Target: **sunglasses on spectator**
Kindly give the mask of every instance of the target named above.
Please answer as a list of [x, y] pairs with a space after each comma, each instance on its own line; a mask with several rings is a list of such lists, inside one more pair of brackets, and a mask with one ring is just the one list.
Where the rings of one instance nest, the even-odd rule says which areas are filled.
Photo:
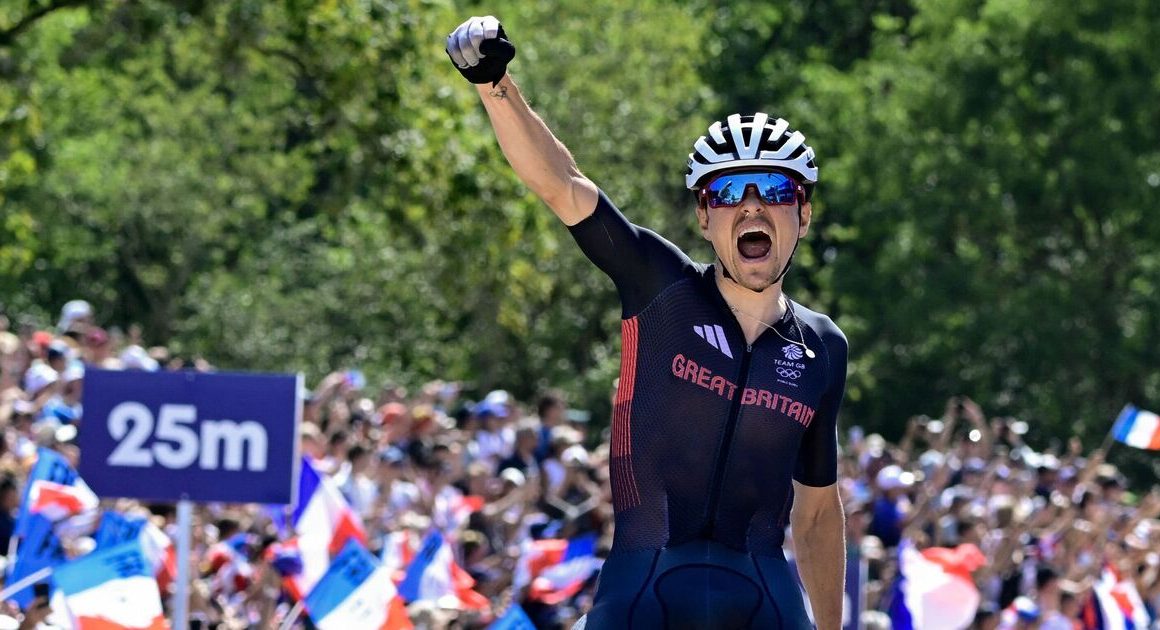
[[780, 172], [763, 171], [759, 172], [736, 172], [723, 174], [709, 181], [700, 191], [701, 197], [709, 208], [733, 208], [741, 203], [750, 187], [754, 188], [761, 201], [767, 205], [780, 206], [791, 206], [800, 200], [804, 200], [804, 187], [790, 176]]

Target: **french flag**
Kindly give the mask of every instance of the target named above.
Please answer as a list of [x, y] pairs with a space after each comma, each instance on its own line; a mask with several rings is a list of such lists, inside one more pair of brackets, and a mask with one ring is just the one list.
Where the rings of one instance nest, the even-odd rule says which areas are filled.
[[1114, 438], [1120, 442], [1136, 448], [1148, 450], [1160, 450], [1160, 417], [1155, 413], [1139, 409], [1130, 404], [1125, 406], [1115, 421], [1112, 431]]
[[381, 560], [384, 567], [390, 570], [396, 583], [401, 582], [405, 575], [404, 571], [414, 559], [420, 542], [416, 534], [410, 528], [399, 531], [391, 532], [385, 537], [381, 554]]
[[114, 511], [106, 511], [101, 517], [99, 526], [93, 536], [98, 550], [111, 547], [136, 540], [140, 542], [144, 554], [149, 561], [160, 588], [164, 592], [177, 575], [176, 564], [176, 549], [171, 539], [159, 528], [142, 515], [128, 515]]
[[99, 504], [99, 499], [85, 483], [78, 477], [73, 485], [60, 484], [46, 479], [33, 480], [29, 493], [29, 510], [31, 514], [40, 514], [49, 520], [55, 522], [85, 513], [97, 511]]
[[[37, 458], [28, 477], [14, 529], [14, 536], [23, 537], [27, 535], [32, 520], [37, 517], [49, 519], [49, 515], [53, 515], [88, 505], [93, 493], [87, 486], [73, 499], [61, 497], [62, 504], [54, 508], [53, 492], [60, 486], [69, 487], [83, 483], [69, 462], [59, 453], [50, 449], [38, 448]], [[33, 511], [34, 502], [32, 494], [35, 487], [43, 491], [46, 488], [44, 484], [39, 482], [48, 482], [55, 485], [47, 486], [48, 492], [40, 502], [41, 512], [37, 513]]]
[[1134, 583], [1130, 580], [1123, 580], [1113, 568], [1109, 566], [1102, 571], [1100, 578], [1093, 586], [1093, 594], [1081, 614], [1081, 620], [1085, 630], [1144, 630], [1149, 628], [1150, 619]]
[[360, 519], [350, 506], [333, 480], [318, 473], [305, 457], [300, 475], [298, 501], [293, 512], [291, 522], [297, 536], [297, 547], [301, 555], [302, 572], [286, 579], [285, 586], [296, 599], [300, 599], [313, 588], [326, 572], [333, 557], [341, 551], [349, 540], [354, 539], [365, 546], [367, 538]]
[[900, 547], [900, 575], [895, 584], [890, 610], [894, 630], [959, 630], [967, 627], [974, 621], [981, 597], [970, 573], [986, 564], [986, 559], [976, 545], [966, 544], [953, 548], [928, 548], [920, 552], [907, 540]]
[[310, 617], [320, 630], [347, 630], [351, 628], [371, 628], [383, 630], [405, 630], [413, 627], [403, 602], [398, 596], [389, 571], [384, 567], [357, 541], [349, 540], [305, 599], [305, 607]]
[[436, 530], [429, 534], [408, 568], [404, 577], [398, 588], [400, 595], [408, 604], [420, 600], [432, 601], [444, 608], [486, 610], [490, 607], [487, 598], [473, 590], [475, 580], [455, 562], [451, 549], [440, 532]]
[[147, 558], [139, 540], [96, 551], [62, 565], [54, 571], [53, 580], [62, 595], [75, 628], [82, 630], [145, 629], [150, 630], [168, 629], [169, 625], [164, 616], [159, 589], [153, 575], [151, 561]]
[[213, 593], [229, 596], [246, 590], [254, 579], [255, 569], [246, 554], [246, 547], [248, 543], [248, 533], [239, 533], [223, 541], [218, 542], [209, 549], [207, 555], [209, 570], [213, 575], [211, 586]]
[[520, 558], [513, 584], [518, 589], [527, 586], [529, 599], [551, 605], [557, 605], [579, 592], [591, 576], [601, 568], [603, 561], [595, 556], [596, 534], [589, 534], [568, 540], [558, 539], [535, 540], [528, 544]]

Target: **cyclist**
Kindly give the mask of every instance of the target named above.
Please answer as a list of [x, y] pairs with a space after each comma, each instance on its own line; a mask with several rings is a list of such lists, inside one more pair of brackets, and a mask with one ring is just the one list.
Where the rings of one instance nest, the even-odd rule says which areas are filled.
[[791, 524], [800, 573], [821, 630], [837, 629], [841, 622], [844, 564], [843, 515], [836, 484], [836, 417], [845, 386], [847, 347], [844, 335], [830, 319], [787, 298], [781, 282], [811, 219], [811, 193], [818, 176], [813, 151], [785, 121], [762, 114], [729, 116], [697, 141], [689, 158], [685, 185], [695, 193], [698, 226], [717, 254], [713, 264], [695, 264], [678, 248], [651, 231], [632, 224], [578, 168], [567, 150], [527, 104], [505, 69], [516, 52], [499, 22], [489, 16], [469, 18], [446, 39], [447, 52], [460, 72], [477, 87], [504, 154], [520, 179], [564, 222], [585, 254], [615, 282], [622, 305], [622, 366], [613, 419], [610, 471], [616, 517], [613, 547], [604, 566], [587, 624], [593, 628], [809, 628], [803, 602], [782, 551], [785, 527]]

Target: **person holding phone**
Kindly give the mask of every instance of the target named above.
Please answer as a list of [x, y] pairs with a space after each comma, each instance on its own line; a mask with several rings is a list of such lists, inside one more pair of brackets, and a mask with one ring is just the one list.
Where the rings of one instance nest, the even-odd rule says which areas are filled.
[[594, 628], [735, 628], [794, 629], [810, 627], [800, 592], [782, 552], [786, 524], [793, 524], [797, 563], [820, 630], [837, 630], [841, 622], [844, 572], [844, 521], [837, 486], [836, 416], [844, 393], [848, 349], [845, 336], [827, 316], [810, 310], [785, 294], [782, 284], [800, 240], [807, 234], [812, 218], [811, 197], [818, 173], [813, 151], [787, 121], [763, 113], [735, 114], [715, 123], [693, 144], [684, 183], [694, 194], [697, 225], [716, 253], [713, 263], [698, 263], [658, 234], [634, 224], [579, 169], [569, 152], [527, 103], [506, 69], [517, 50], [496, 17], [469, 18], [446, 38], [446, 52], [460, 73], [476, 86], [502, 150], [518, 177], [552, 209], [590, 260], [614, 281], [622, 306], [622, 363], [613, 421], [610, 468], [615, 514], [615, 535], [586, 624]]

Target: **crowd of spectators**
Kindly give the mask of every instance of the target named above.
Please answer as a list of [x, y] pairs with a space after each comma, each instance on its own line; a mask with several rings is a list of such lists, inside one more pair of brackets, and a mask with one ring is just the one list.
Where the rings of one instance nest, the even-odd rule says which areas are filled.
[[[528, 407], [500, 389], [471, 398], [454, 382], [432, 381], [414, 391], [395, 385], [370, 388], [359, 371], [343, 370], [330, 373], [304, 395], [301, 450], [319, 472], [332, 478], [364, 524], [370, 549], [377, 554], [400, 541], [414, 549], [429, 531], [440, 529], [490, 608], [466, 610], [452, 602], [419, 602], [408, 610], [417, 628], [484, 627], [513, 602], [520, 602], [539, 628], [568, 628], [591, 604], [595, 577], [578, 593], [550, 606], [528, 598], [519, 560], [531, 540], [595, 534], [598, 555], [606, 554], [612, 542], [613, 514], [608, 473], [608, 425], [570, 408], [561, 392], [546, 392]], [[1073, 437], [1059, 452], [1032, 450], [1024, 440], [1031, 427], [1011, 418], [988, 418], [970, 398], [954, 398], [939, 418], [913, 417], [897, 444], [854, 428], [843, 432], [839, 482], [847, 518], [847, 546], [864, 564], [862, 620], [866, 628], [888, 628], [900, 545], [954, 547], [968, 543], [979, 547], [987, 562], [972, 574], [982, 598], [974, 626], [980, 628], [1077, 629], [1094, 584], [1108, 567], [1133, 583], [1154, 619], [1160, 598], [1160, 491], [1144, 488], [1131, 493], [1123, 476], [1105, 460], [1105, 448], [1090, 449]], [[66, 303], [54, 329], [12, 328], [0, 314], [0, 548], [7, 549], [25, 480], [38, 447], [54, 448], [75, 463], [81, 455], [75, 445], [82, 419], [81, 395], [86, 367], [151, 370], [213, 370], [207, 361], [175, 359], [164, 347], [148, 347], [134, 328], [123, 334], [102, 328], [87, 302]], [[203, 505], [196, 512], [192, 617], [201, 627], [276, 627], [293, 604], [281, 587], [279, 515], [267, 505]], [[118, 510], [147, 512], [163, 531], [174, 532], [173, 507], [117, 500]], [[43, 613], [24, 613], [5, 602], [6, 624], [32, 627]], [[69, 545], [69, 553], [85, 552], [83, 537]]]

